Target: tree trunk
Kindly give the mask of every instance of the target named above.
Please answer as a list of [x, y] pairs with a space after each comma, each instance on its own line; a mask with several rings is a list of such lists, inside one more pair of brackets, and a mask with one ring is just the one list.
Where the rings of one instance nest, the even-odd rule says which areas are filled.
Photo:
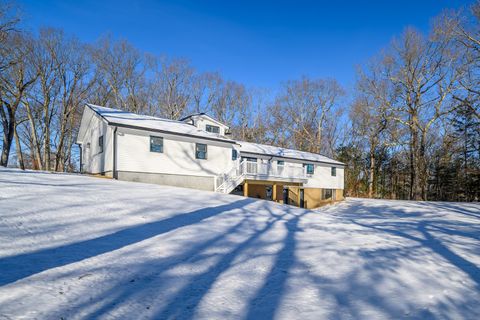
[[34, 167], [34, 169], [43, 170], [41, 151], [38, 138], [37, 135], [35, 123], [31, 110], [29, 103], [25, 103], [25, 104], [29, 121], [31, 133], [32, 140], [33, 162], [36, 164], [32, 164]]
[[51, 159], [50, 138], [50, 116], [48, 106], [45, 109], [45, 129], [44, 148], [44, 152], [45, 168], [48, 172], [51, 168]]
[[375, 169], [375, 153], [374, 148], [370, 148], [370, 165], [369, 172], [368, 191], [368, 196], [369, 198], [373, 198], [374, 187]]
[[2, 122], [4, 122], [3, 145], [2, 152], [0, 160], [0, 166], [7, 167], [9, 159], [10, 151], [12, 143], [14, 137], [15, 123], [15, 113], [13, 109], [9, 107], [7, 107], [8, 116], [5, 115], [2, 108], [2, 118], [3, 118]]
[[25, 170], [24, 160], [22, 151], [21, 144], [18, 134], [17, 129], [17, 125], [15, 125], [14, 130], [14, 134], [16, 145], [16, 150], [18, 161], [19, 167], [23, 170]]
[[419, 179], [418, 183], [419, 183], [417, 192], [417, 196], [416, 200], [427, 200], [427, 196], [428, 180], [429, 175], [426, 156], [426, 131], [422, 133], [420, 141], [418, 159], [418, 173]]
[[61, 120], [61, 124], [59, 138], [59, 142], [55, 158], [55, 171], [59, 171], [60, 169], [60, 164], [63, 163], [64, 155], [63, 157], [64, 151], [64, 145], [66, 129], [66, 120], [67, 122], [65, 111]]
[[422, 200], [422, 184], [420, 180], [420, 176], [422, 169], [422, 156], [421, 147], [419, 141], [418, 122], [418, 118], [416, 114], [412, 115], [412, 120], [410, 128], [411, 139], [410, 144], [410, 194], [409, 196], [410, 200]]

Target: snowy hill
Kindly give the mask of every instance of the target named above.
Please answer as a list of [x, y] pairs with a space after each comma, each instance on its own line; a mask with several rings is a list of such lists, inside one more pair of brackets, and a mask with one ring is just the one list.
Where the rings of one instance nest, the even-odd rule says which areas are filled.
[[350, 199], [343, 203], [316, 211], [309, 211], [265, 201], [208, 192], [71, 175], [0, 169], [0, 319], [272, 319], [340, 319], [431, 318], [480, 319], [480, 204], [439, 203]]

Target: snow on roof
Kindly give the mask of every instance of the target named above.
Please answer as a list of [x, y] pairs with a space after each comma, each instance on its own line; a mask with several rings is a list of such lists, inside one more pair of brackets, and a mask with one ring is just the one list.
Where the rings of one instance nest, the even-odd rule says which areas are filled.
[[261, 154], [265, 155], [303, 160], [318, 162], [335, 164], [344, 165], [344, 163], [337, 161], [322, 155], [318, 154], [279, 147], [268, 145], [254, 143], [242, 141], [237, 141], [238, 144], [240, 144], [240, 152], [247, 153]]
[[133, 127], [140, 129], [156, 131], [163, 131], [181, 135], [194, 136], [212, 140], [216, 140], [234, 143], [236, 142], [230, 139], [219, 137], [219, 136], [205, 131], [185, 122], [137, 114], [117, 109], [90, 104], [86, 105], [98, 114], [108, 122], [109, 124], [122, 126]]
[[249, 153], [261, 154], [286, 158], [343, 165], [342, 163], [322, 155], [318, 154], [273, 146], [241, 141], [237, 141], [220, 137], [216, 135], [200, 129], [190, 124], [180, 121], [161, 118], [151, 116], [141, 115], [117, 109], [90, 104], [86, 105], [98, 114], [110, 124], [113, 125], [132, 127], [145, 130], [160, 131], [189, 136], [193, 136], [213, 140], [217, 140], [232, 143], [237, 143], [241, 145], [240, 152]]
[[214, 122], [224, 127], [229, 128], [229, 126], [212, 117], [207, 114], [203, 112], [199, 113], [197, 113], [186, 116], [178, 120], [180, 121], [184, 121], [190, 118], [200, 117], [204, 117], [209, 119]]
[[202, 112], [198, 113], [196, 113], [188, 115], [179, 119], [179, 121], [183, 121], [189, 118], [196, 116], [206, 115], [206, 113]]

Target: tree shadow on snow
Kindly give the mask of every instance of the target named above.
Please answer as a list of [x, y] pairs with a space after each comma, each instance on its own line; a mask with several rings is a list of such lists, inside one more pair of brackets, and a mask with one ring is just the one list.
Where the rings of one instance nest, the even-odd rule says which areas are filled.
[[[156, 279], [161, 284], [156, 289], [162, 291], [162, 284], [166, 286], [170, 277], [167, 273], [174, 268], [186, 264], [195, 264], [204, 262], [209, 259], [216, 259], [214, 264], [202, 272], [193, 274], [179, 290], [167, 298], [165, 305], [155, 312], [151, 318], [158, 319], [194, 319], [199, 305], [212, 288], [218, 279], [237, 264], [240, 257], [246, 259], [255, 258], [250, 251], [262, 247], [262, 237], [276, 226], [283, 223], [287, 230], [287, 234], [281, 241], [281, 249], [274, 255], [275, 259], [272, 268], [265, 277], [263, 286], [256, 293], [249, 304], [249, 318], [255, 318], [257, 307], [264, 304], [263, 298], [272, 290], [278, 290], [278, 295], [276, 299], [267, 298], [268, 310], [261, 313], [268, 314], [267, 319], [273, 316], [280, 304], [290, 267], [295, 263], [295, 234], [300, 217], [308, 212], [284, 206], [282, 215], [271, 211], [270, 204], [265, 201], [258, 201], [260, 205], [259, 209], [269, 211], [269, 217], [262, 227], [257, 229], [255, 222], [255, 214], [244, 210], [238, 213], [245, 216], [239, 221], [220, 233], [216, 236], [201, 242], [178, 254], [133, 266], [135, 270], [133, 278], [137, 277], [141, 280], [130, 283], [118, 283], [98, 297], [102, 300], [99, 307], [94, 309], [86, 317], [91, 318], [100, 318], [107, 315], [127, 300], [144, 300], [142, 296], [145, 285], [141, 279]], [[211, 248], [229, 248], [223, 253], [207, 253]], [[227, 238], [240, 235], [245, 238], [240, 242], [232, 241]], [[154, 309], [155, 301], [144, 301], [148, 308]], [[82, 309], [89, 307], [87, 303], [79, 307]], [[254, 231], [248, 232], [249, 227], [254, 227]]]
[[52, 268], [63, 266], [116, 250], [121, 248], [162, 234], [176, 229], [197, 223], [203, 220], [230, 210], [241, 207], [253, 201], [250, 199], [243, 199], [230, 203], [214, 207], [209, 207], [187, 213], [180, 214], [166, 219], [136, 226], [122, 230], [96, 238], [52, 248], [27, 253], [3, 258], [0, 259], [0, 270], [16, 270], [16, 272], [0, 273], [0, 286], [8, 284]]
[[[343, 208], [338, 208], [335, 221], [359, 227], [353, 231], [339, 229], [347, 242], [351, 232], [356, 237], [389, 235], [403, 239], [400, 246], [354, 247], [350, 253], [344, 245], [329, 243], [329, 247], [340, 255], [354, 254], [361, 263], [350, 266], [349, 271], [338, 278], [309, 271], [310, 267], [296, 255], [300, 245], [296, 235], [303, 230], [299, 223], [305, 215], [322, 213], [273, 204], [263, 201], [242, 198], [236, 202], [186, 213], [162, 220], [133, 227], [100, 237], [56, 248], [0, 259], [0, 270], [15, 268], [19, 270], [15, 275], [0, 274], [0, 285], [4, 285], [43, 271], [83, 260], [127, 246], [185, 226], [193, 225], [213, 216], [236, 209], [236, 221], [226, 224], [226, 228], [173, 254], [131, 263], [131, 278], [117, 280], [108, 288], [96, 293], [92, 300], [75, 304], [71, 309], [86, 312], [85, 318], [101, 318], [111, 316], [121, 307], [132, 301], [137, 303], [136, 308], [122, 309], [124, 318], [145, 316], [155, 319], [191, 319], [197, 316], [202, 302], [214, 288], [220, 278], [243, 261], [265, 254], [261, 250], [275, 243], [280, 248], [270, 255], [272, 267], [259, 279], [253, 279], [248, 294], [241, 296], [247, 306], [237, 318], [257, 319], [273, 319], [277, 317], [285, 297], [289, 292], [288, 282], [291, 277], [306, 279], [317, 291], [316, 299], [330, 299], [335, 307], [324, 311], [329, 319], [354, 319], [369, 318], [364, 312], [365, 305], [388, 318], [410, 317], [426, 319], [437, 318], [452, 318], [452, 305], [469, 318], [478, 312], [478, 306], [468, 301], [468, 296], [445, 302], [438, 302], [433, 309], [420, 309], [409, 297], [389, 296], [380, 285], [385, 281], [402, 281], [392, 276], [407, 260], [421, 263], [427, 249], [434, 254], [445, 273], [452, 268], [458, 269], [473, 281], [476, 291], [480, 290], [480, 270], [478, 266], [450, 247], [450, 238], [459, 237], [478, 244], [472, 248], [474, 254], [479, 255], [480, 224], [441, 218], [421, 204], [409, 205], [419, 210], [404, 210], [393, 201], [391, 205], [366, 205], [360, 202], [353, 202]], [[180, 275], [170, 273], [173, 269], [202, 263], [208, 267]], [[244, 206], [253, 202], [257, 203], [258, 209], [268, 212], [264, 222], [258, 223], [253, 209], [245, 210]], [[272, 229], [283, 225], [285, 232], [281, 239], [268, 242], [264, 239]], [[329, 225], [316, 226], [314, 222], [309, 228], [328, 233]], [[466, 214], [469, 218], [478, 216], [473, 208]], [[325, 241], [318, 244], [319, 255], [325, 246]], [[461, 208], [454, 206], [451, 211], [459, 210], [458, 214], [465, 214]], [[438, 209], [447, 210], [450, 206], [442, 204]], [[145, 304], [143, 312], [137, 307], [141, 302]], [[159, 301], [159, 295], [165, 291], [169, 292]], [[405, 284], [398, 282], [396, 286], [402, 289]], [[427, 269], [418, 271], [430, 276]], [[235, 315], [223, 314], [224, 319]]]

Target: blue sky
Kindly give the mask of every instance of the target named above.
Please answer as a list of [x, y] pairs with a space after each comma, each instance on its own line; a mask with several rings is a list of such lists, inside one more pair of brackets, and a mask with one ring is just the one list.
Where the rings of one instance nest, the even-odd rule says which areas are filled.
[[456, 8], [469, 5], [470, 1], [447, 0], [385, 1], [175, 1], [122, 1], [18, 0], [23, 9], [27, 27], [33, 30], [40, 26], [59, 27], [85, 41], [94, 41], [104, 34], [109, 33], [116, 38], [125, 38], [142, 50], [155, 54], [186, 58], [200, 71], [218, 71], [226, 78], [251, 86], [275, 89], [284, 81], [306, 75], [317, 78], [334, 77], [348, 89], [352, 87], [355, 79], [355, 66], [363, 63], [389, 43], [392, 37], [401, 33], [406, 26], [412, 26], [427, 31], [432, 18], [446, 8]]

